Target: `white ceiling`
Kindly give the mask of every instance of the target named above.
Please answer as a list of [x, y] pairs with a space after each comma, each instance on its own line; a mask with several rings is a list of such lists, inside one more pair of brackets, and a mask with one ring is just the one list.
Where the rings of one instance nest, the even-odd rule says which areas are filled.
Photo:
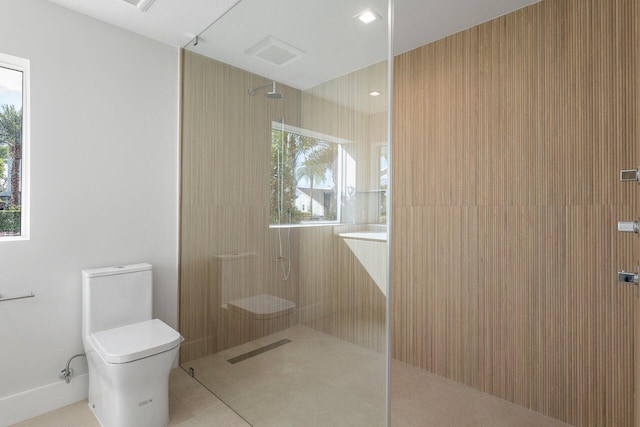
[[135, 7], [123, 0], [48, 0], [52, 2], [81, 13], [140, 34], [173, 46], [184, 46], [196, 35], [203, 30], [235, 4], [239, 0], [156, 0], [147, 12], [141, 12]]
[[[386, 59], [387, 0], [156, 0], [148, 12], [141, 12], [123, 0], [49, 0], [71, 9], [174, 46], [184, 46], [194, 37], [215, 21], [214, 25], [202, 33], [199, 45], [188, 49], [300, 89], [305, 89]], [[399, 54], [534, 3], [540, 0], [395, 0], [394, 53]], [[281, 66], [277, 66], [257, 57], [248, 55], [245, 51], [268, 36], [272, 36], [305, 52], [302, 56]], [[352, 16], [368, 7], [372, 8], [384, 18], [367, 26], [362, 24]]]
[[[302, 90], [336, 78], [385, 59], [387, 52], [387, 33], [386, 20], [365, 25], [353, 17], [369, 6], [385, 18], [387, 0], [241, 0], [235, 7], [202, 34], [198, 46], [188, 46], [190, 50]], [[249, 49], [270, 35], [304, 52], [301, 56], [281, 66], [270, 63], [259, 57], [245, 53]]]
[[399, 54], [458, 32], [535, 3], [542, 0], [395, 0], [394, 49], [394, 54]]

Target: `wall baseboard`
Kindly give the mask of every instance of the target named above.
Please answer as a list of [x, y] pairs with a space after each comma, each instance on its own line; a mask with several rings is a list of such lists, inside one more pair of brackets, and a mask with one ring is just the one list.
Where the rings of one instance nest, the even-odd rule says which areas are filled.
[[0, 398], [0, 426], [4, 427], [42, 414], [71, 404], [87, 398], [88, 394], [88, 387], [89, 377], [87, 372], [73, 377], [71, 383], [67, 384], [63, 381], [59, 381], [33, 389], [9, 396]]

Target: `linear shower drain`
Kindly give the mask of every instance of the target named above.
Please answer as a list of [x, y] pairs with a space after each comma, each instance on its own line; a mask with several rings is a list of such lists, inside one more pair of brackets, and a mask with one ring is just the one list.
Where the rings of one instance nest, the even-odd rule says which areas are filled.
[[289, 339], [283, 339], [278, 341], [248, 352], [227, 360], [229, 363], [234, 364], [248, 359], [259, 355], [274, 349], [282, 346], [288, 343], [293, 342]]

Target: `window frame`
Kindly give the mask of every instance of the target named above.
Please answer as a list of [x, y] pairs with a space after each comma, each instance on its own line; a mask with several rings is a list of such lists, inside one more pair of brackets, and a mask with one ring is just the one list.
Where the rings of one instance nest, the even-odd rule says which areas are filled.
[[22, 149], [20, 189], [21, 193], [21, 218], [20, 235], [16, 236], [0, 236], [0, 242], [17, 241], [23, 241], [30, 240], [30, 133], [30, 60], [2, 53], [0, 53], [0, 67], [17, 71], [22, 73], [22, 109], [23, 113], [22, 128]]
[[345, 160], [345, 145], [353, 144], [353, 141], [295, 126], [279, 121], [272, 121], [271, 126], [271, 130], [276, 130], [289, 133], [293, 133], [320, 141], [339, 145], [338, 156], [338, 162], [340, 166], [338, 170], [338, 176], [334, 177], [337, 191], [336, 220], [329, 220], [315, 221], [287, 224], [288, 223], [280, 224], [270, 223], [268, 228], [292, 228], [303, 227], [332, 226], [344, 224], [342, 216], [342, 208], [340, 200], [341, 196], [345, 193], [346, 180], [344, 176]]
[[[371, 168], [371, 175], [372, 189], [369, 193], [376, 193], [379, 198], [387, 196], [389, 189], [389, 181], [390, 175], [389, 168], [389, 164], [387, 164], [387, 169], [386, 173], [387, 177], [387, 188], [383, 190], [381, 182], [382, 173], [382, 166], [381, 162], [382, 156], [382, 152], [386, 147], [387, 155], [387, 161], [388, 163], [389, 149], [389, 143], [385, 141], [383, 142], [373, 143], [371, 153], [371, 164], [376, 166]], [[378, 221], [373, 224], [380, 225], [387, 223], [385, 222], [380, 222], [381, 215], [381, 211], [379, 208], [377, 213]], [[387, 205], [386, 212], [389, 211]], [[380, 202], [378, 206], [382, 206]]]

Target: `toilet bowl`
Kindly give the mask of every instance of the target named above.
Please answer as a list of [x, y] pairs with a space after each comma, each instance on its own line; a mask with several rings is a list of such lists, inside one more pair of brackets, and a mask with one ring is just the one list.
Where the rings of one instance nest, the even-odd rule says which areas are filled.
[[89, 367], [89, 406], [103, 427], [165, 427], [169, 421], [169, 374], [177, 357], [182, 338], [178, 332], [158, 319], [152, 319], [152, 267], [148, 264], [137, 264], [128, 266], [83, 270], [83, 340]]

